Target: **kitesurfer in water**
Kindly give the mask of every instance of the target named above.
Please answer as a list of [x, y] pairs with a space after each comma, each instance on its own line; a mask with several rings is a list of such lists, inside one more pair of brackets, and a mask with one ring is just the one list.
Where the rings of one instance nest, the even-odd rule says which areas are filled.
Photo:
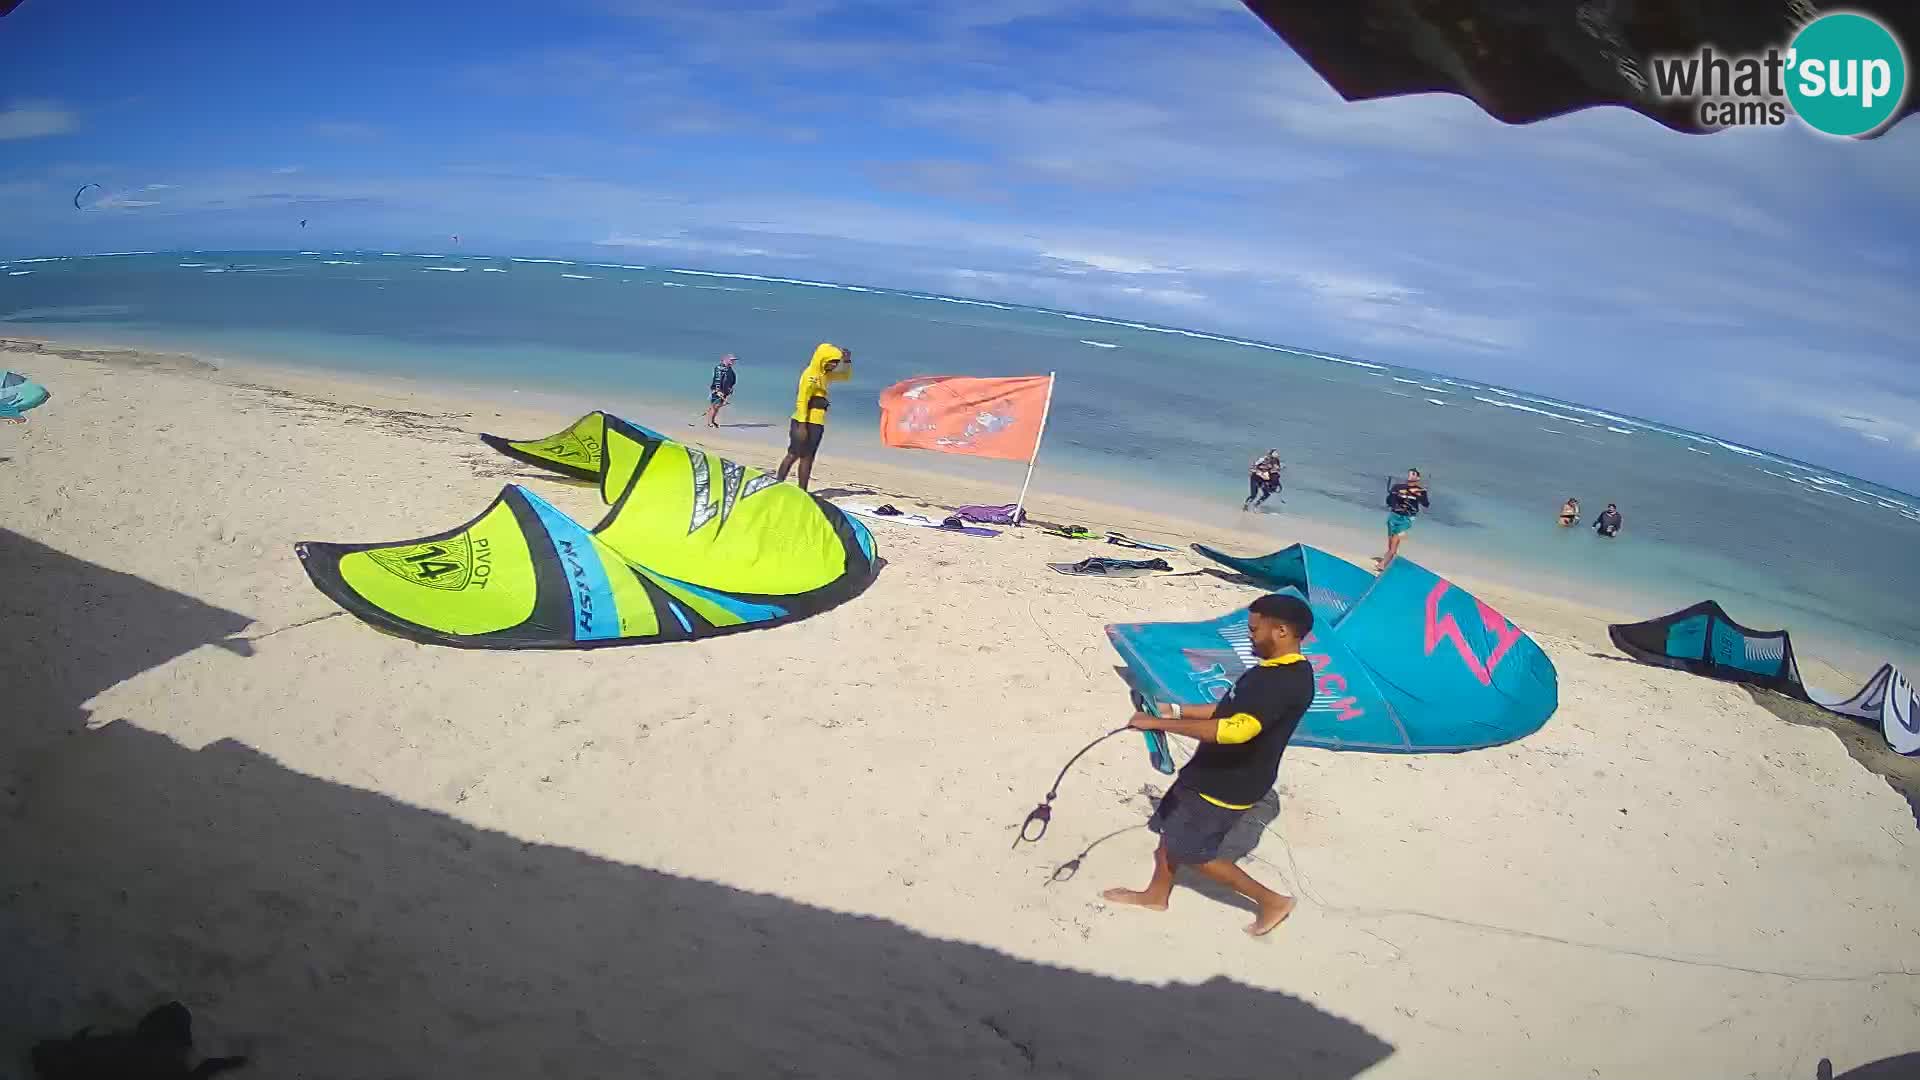
[[1252, 648], [1261, 662], [1243, 674], [1226, 696], [1214, 705], [1163, 706], [1161, 716], [1137, 712], [1129, 723], [1134, 728], [1191, 737], [1201, 743], [1157, 806], [1148, 826], [1162, 838], [1155, 852], [1152, 879], [1144, 890], [1108, 889], [1102, 894], [1108, 902], [1159, 911], [1167, 909], [1177, 870], [1184, 865], [1256, 903], [1258, 912], [1246, 931], [1255, 937], [1270, 932], [1291, 914], [1296, 900], [1256, 881], [1231, 860], [1219, 857], [1222, 844], [1242, 816], [1272, 792], [1286, 745], [1312, 703], [1315, 691], [1315, 671], [1299, 652], [1315, 621], [1310, 607], [1297, 597], [1274, 594], [1257, 598], [1249, 608], [1248, 625]]
[[795, 408], [790, 419], [789, 448], [777, 471], [777, 480], [784, 482], [793, 466], [798, 465], [798, 484], [803, 491], [808, 488], [811, 472], [823, 435], [829, 407], [828, 384], [851, 378], [851, 352], [829, 343], [823, 343], [816, 347], [811, 361], [799, 380]]
[[737, 378], [734, 368], [737, 358], [730, 354], [721, 358], [714, 370], [710, 385], [710, 404], [706, 418], [708, 427], [718, 428], [717, 417], [719, 411], [728, 404], [734, 390]]
[[1615, 504], [1609, 503], [1594, 522], [1594, 527], [1599, 536], [1611, 538], [1616, 535], [1622, 524], [1622, 518]]
[[1280, 471], [1284, 467], [1279, 458], [1277, 449], [1271, 449], [1250, 465], [1249, 482], [1249, 493], [1242, 510], [1249, 510], [1261, 505], [1280, 489]]
[[1559, 515], [1559, 522], [1562, 527], [1569, 527], [1576, 524], [1580, 514], [1579, 504], [1577, 498], [1569, 497], [1564, 503]]
[[1419, 470], [1409, 468], [1405, 480], [1391, 485], [1386, 501], [1389, 512], [1387, 520], [1387, 544], [1385, 556], [1375, 560], [1376, 568], [1383, 571], [1395, 558], [1405, 535], [1413, 526], [1420, 511], [1430, 506], [1428, 493]]

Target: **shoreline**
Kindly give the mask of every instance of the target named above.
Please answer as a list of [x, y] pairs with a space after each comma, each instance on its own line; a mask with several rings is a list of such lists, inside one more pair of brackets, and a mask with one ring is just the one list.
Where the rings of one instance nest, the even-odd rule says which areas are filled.
[[[123, 367], [213, 381], [240, 390], [290, 393], [341, 406], [402, 410], [424, 416], [468, 421], [460, 427], [476, 437], [483, 432], [513, 439], [537, 438], [557, 431], [586, 412], [600, 407], [658, 428], [662, 433], [771, 472], [784, 452], [785, 426], [758, 418], [724, 423], [719, 430], [652, 422], [655, 415], [682, 415], [679, 400], [622, 393], [603, 403], [569, 393], [529, 394], [505, 403], [484, 384], [450, 386], [400, 375], [352, 373], [288, 363], [18, 336], [0, 337], [0, 355], [20, 351], [23, 345], [41, 354], [111, 367]], [[1044, 449], [1027, 502], [1030, 519], [1120, 531], [1180, 547], [1176, 557], [1199, 566], [1215, 566], [1185, 546], [1197, 542], [1239, 554], [1260, 555], [1296, 542], [1313, 545], [1364, 567], [1382, 544], [1361, 531], [1297, 515], [1249, 514], [1208, 501], [1186, 500], [1145, 483], [1134, 488], [1150, 495], [1158, 509], [1080, 494], [1114, 481], [1047, 468]], [[814, 491], [853, 489], [930, 508], [1014, 502], [1024, 464], [885, 449], [872, 434], [830, 429], [814, 474]], [[1428, 566], [1483, 598], [1517, 598], [1528, 608], [1562, 607], [1569, 619], [1557, 627], [1579, 626], [1586, 640], [1605, 646], [1605, 624], [1643, 616], [1501, 579], [1476, 566], [1462, 574]], [[886, 460], [884, 456], [916, 456], [913, 463]], [[1419, 549], [1409, 546], [1406, 556], [1420, 562]]]
[[[784, 452], [784, 417], [745, 415], [724, 422], [720, 431], [670, 422], [705, 404], [688, 397], [620, 392], [599, 400], [569, 391], [532, 393], [482, 378], [451, 386], [438, 379], [179, 350], [150, 350], [114, 343], [15, 335], [0, 337], [0, 353], [24, 349], [106, 365], [168, 372], [240, 388], [290, 392], [340, 404], [395, 408], [464, 420], [472, 435], [490, 433], [513, 439], [540, 438], [598, 407], [657, 428], [663, 433], [771, 472]], [[1310, 544], [1366, 568], [1384, 544], [1368, 531], [1291, 512], [1252, 514], [1141, 481], [1049, 468], [1044, 446], [1028, 502], [1031, 518], [1126, 532], [1177, 547], [1179, 558], [1200, 567], [1215, 565], [1189, 551], [1194, 541], [1236, 554], [1261, 555], [1296, 542]], [[1558, 577], [1539, 567], [1520, 567], [1496, 553], [1466, 554], [1459, 539], [1444, 536], [1423, 552], [1418, 536], [1405, 554], [1521, 621], [1511, 608], [1529, 612], [1528, 627], [1549, 626], [1607, 650], [1606, 624], [1637, 621], [1683, 605], [1613, 584]], [[1014, 502], [1025, 465], [885, 448], [873, 432], [830, 428], [815, 474], [815, 490], [847, 488], [933, 508]], [[1812, 682], [1849, 692], [1894, 652], [1892, 648], [1801, 634], [1795, 640]], [[1120, 486], [1151, 506], [1104, 497]]]

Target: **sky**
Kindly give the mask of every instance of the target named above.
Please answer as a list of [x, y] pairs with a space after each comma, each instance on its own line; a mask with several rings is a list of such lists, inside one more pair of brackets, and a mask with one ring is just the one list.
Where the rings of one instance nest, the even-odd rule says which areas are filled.
[[[330, 3], [317, 15], [288, 4], [28, 0], [0, 22], [0, 257], [179, 248], [361, 247], [476, 252], [598, 258], [909, 288], [1155, 321], [1488, 380], [1693, 428], [1920, 492], [1920, 118], [1869, 142], [1828, 139], [1798, 127], [1684, 136], [1622, 109], [1594, 109], [1527, 126], [1504, 126], [1452, 95], [1345, 103], [1236, 0], [881, 0], [588, 0]], [[74, 212], [73, 189], [91, 181], [107, 192], [92, 212]]]

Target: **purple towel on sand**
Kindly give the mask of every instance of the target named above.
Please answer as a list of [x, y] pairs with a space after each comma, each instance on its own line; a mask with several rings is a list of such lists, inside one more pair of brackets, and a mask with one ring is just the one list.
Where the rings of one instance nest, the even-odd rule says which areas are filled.
[[[983, 523], [1009, 526], [1018, 524], [1015, 517], [1018, 504], [1007, 504], [999, 506], [968, 505], [956, 508], [955, 513], [966, 520]], [[1022, 509], [1019, 513], [1020, 518], [1026, 517]]]

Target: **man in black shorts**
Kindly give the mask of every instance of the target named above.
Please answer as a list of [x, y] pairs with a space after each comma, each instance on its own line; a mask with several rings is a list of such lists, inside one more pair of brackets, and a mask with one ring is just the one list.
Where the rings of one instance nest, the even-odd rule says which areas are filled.
[[1160, 717], [1137, 712], [1130, 723], [1133, 728], [1162, 731], [1199, 740], [1200, 745], [1161, 800], [1149, 824], [1160, 837], [1151, 881], [1144, 890], [1110, 889], [1102, 894], [1109, 902], [1160, 911], [1167, 909], [1177, 869], [1183, 865], [1253, 901], [1259, 908], [1255, 919], [1245, 930], [1256, 937], [1270, 932], [1290, 915], [1296, 901], [1255, 881], [1232, 861], [1220, 858], [1221, 844], [1245, 813], [1272, 791], [1284, 749], [1314, 699], [1315, 678], [1312, 666], [1300, 653], [1302, 640], [1313, 630], [1313, 613], [1304, 600], [1276, 593], [1254, 600], [1247, 619], [1254, 652], [1262, 661], [1242, 675], [1228, 694], [1213, 706], [1164, 706]]
[[848, 351], [829, 343], [822, 343], [817, 347], [809, 364], [799, 380], [795, 408], [790, 418], [788, 451], [777, 470], [777, 480], [784, 482], [793, 466], [798, 465], [798, 484], [804, 491], [809, 485], [812, 468], [820, 446], [830, 406], [828, 384], [850, 378], [852, 358]]

